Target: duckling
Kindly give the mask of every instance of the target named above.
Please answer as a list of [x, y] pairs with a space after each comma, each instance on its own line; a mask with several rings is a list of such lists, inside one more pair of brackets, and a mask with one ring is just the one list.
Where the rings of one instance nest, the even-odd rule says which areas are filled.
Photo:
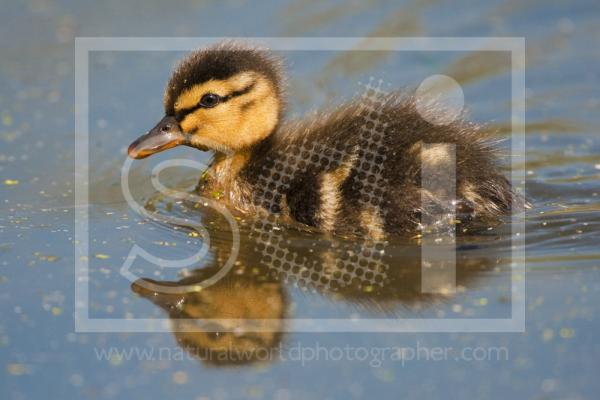
[[[418, 111], [413, 97], [397, 92], [386, 94], [371, 90], [366, 96], [359, 97], [330, 111], [320, 112], [299, 121], [285, 121], [285, 82], [281, 60], [269, 51], [239, 43], [227, 42], [193, 52], [183, 59], [172, 73], [164, 94], [165, 116], [154, 128], [131, 144], [128, 150], [129, 156], [138, 159], [181, 145], [214, 152], [212, 162], [197, 187], [200, 193], [214, 193], [231, 208], [245, 214], [265, 213], [279, 215], [291, 221], [334, 235], [352, 235], [381, 240], [393, 235], [412, 235], [422, 229], [421, 221], [427, 213], [443, 213], [451, 203], [463, 225], [496, 222], [513, 208], [513, 192], [509, 182], [499, 169], [496, 145], [485, 138], [479, 126], [461, 120], [442, 125], [430, 124]], [[446, 180], [448, 170], [455, 167], [455, 193], [442, 193], [421, 187], [421, 174], [424, 169], [440, 172], [433, 179]]]

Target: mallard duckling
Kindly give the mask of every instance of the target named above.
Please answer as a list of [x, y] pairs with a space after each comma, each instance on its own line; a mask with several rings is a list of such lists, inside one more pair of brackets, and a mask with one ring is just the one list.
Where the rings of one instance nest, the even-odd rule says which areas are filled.
[[[318, 113], [301, 121], [285, 122], [284, 117], [284, 79], [280, 60], [268, 51], [234, 43], [222, 43], [209, 48], [193, 52], [182, 60], [171, 76], [164, 95], [165, 116], [151, 131], [131, 144], [128, 152], [132, 158], [141, 158], [180, 145], [214, 151], [214, 158], [198, 187], [201, 193], [219, 193], [220, 200], [243, 213], [267, 212], [277, 214], [327, 233], [381, 239], [394, 235], [415, 234], [421, 227], [421, 219], [437, 207], [443, 213], [448, 196], [462, 223], [496, 221], [511, 210], [513, 195], [511, 185], [499, 170], [495, 148], [484, 136], [475, 124], [459, 121], [437, 126], [422, 118], [412, 98], [398, 93], [386, 94], [369, 93], [329, 112]], [[424, 168], [441, 171], [437, 179], [444, 179], [447, 169], [456, 167], [455, 194], [443, 194], [421, 187], [421, 173]], [[453, 147], [434, 145], [442, 143]]]

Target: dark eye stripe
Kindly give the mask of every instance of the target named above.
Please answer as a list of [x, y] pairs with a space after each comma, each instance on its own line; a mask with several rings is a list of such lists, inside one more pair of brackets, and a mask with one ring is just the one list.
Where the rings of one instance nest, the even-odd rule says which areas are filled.
[[[252, 90], [256, 83], [255, 81], [254, 81], [244, 88], [236, 91], [234, 91], [227, 95], [220, 98], [220, 103], [226, 102], [234, 98], [248, 93]], [[180, 122], [189, 114], [201, 108], [206, 108], [200, 103], [194, 106], [182, 109], [180, 111], [176, 112], [175, 116], [176, 120]]]
[[256, 82], [251, 82], [248, 86], [242, 89], [233, 92], [221, 98], [221, 101], [224, 102], [229, 100], [232, 98], [240, 96], [246, 94], [252, 90], [255, 85]]

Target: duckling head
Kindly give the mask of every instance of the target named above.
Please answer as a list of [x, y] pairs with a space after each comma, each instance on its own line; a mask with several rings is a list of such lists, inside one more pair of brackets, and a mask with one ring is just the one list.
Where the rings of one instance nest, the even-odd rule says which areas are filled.
[[164, 94], [164, 103], [165, 115], [155, 127], [132, 143], [129, 148], [129, 155], [134, 158], [144, 158], [161, 151], [180, 145], [185, 145], [204, 150], [212, 150], [227, 154], [242, 152], [265, 139], [273, 132], [279, 123], [283, 109], [282, 79], [280, 61], [265, 50], [254, 48], [231, 42], [227, 42], [193, 52], [181, 61], [172, 74]]

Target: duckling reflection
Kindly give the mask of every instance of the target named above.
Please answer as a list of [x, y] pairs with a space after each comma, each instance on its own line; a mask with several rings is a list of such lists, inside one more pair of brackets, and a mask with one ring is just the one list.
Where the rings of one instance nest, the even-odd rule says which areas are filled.
[[[335, 302], [350, 304], [368, 314], [377, 317], [401, 316], [403, 310], [409, 308], [422, 309], [450, 299], [452, 294], [423, 293], [421, 289], [421, 260], [418, 246], [409, 246], [404, 256], [390, 255], [386, 261], [390, 267], [387, 271], [386, 278], [380, 285], [371, 285], [356, 277], [346, 284], [325, 286], [299, 285], [298, 276], [314, 273], [321, 274], [325, 271], [336, 271], [336, 255], [329, 250], [313, 252], [306, 264], [307, 270], [296, 274], [275, 269], [271, 264], [256, 262], [261, 259], [258, 254], [245, 246], [236, 264], [226, 276], [212, 286], [177, 294], [170, 293], [169, 287], [192, 287], [215, 273], [219, 267], [214, 265], [195, 270], [188, 276], [178, 281], [157, 281], [142, 279], [132, 285], [132, 290], [165, 310], [171, 319], [172, 329], [178, 344], [188, 352], [204, 362], [213, 365], [236, 365], [272, 361], [273, 357], [264, 357], [282, 344], [285, 319], [292, 318], [287, 292], [294, 285]], [[482, 273], [491, 269], [495, 258], [477, 257], [467, 253], [457, 255], [456, 272], [456, 284], [466, 290], [475, 287]], [[164, 290], [149, 290], [144, 282], [163, 286]], [[253, 320], [249, 326], [243, 320]]]
[[[360, 311], [370, 314], [374, 317], [402, 317], [403, 312], [409, 309], [424, 309], [450, 300], [455, 293], [446, 290], [443, 286], [437, 292], [424, 292], [422, 283], [424, 279], [420, 246], [411, 245], [393, 246], [394, 253], [385, 255], [380, 266], [386, 266], [383, 281], [373, 284], [373, 279], [367, 279], [368, 268], [363, 268], [363, 273], [345, 282], [335, 277], [348, 271], [348, 263], [343, 269], [339, 268], [339, 253], [328, 249], [316, 253], [313, 264], [307, 263], [310, 270], [296, 274], [291, 271], [281, 276], [286, 282], [298, 285], [299, 281], [298, 277], [313, 274], [322, 278], [313, 280], [307, 285], [299, 285], [335, 301], [350, 303]], [[457, 251], [455, 271], [455, 286], [461, 291], [476, 288], [483, 273], [491, 270], [499, 256], [476, 256], [468, 252]], [[320, 284], [323, 276], [333, 278], [326, 284]], [[449, 283], [441, 279], [442, 285]], [[444, 273], [443, 269], [437, 272]], [[356, 264], [356, 269], [361, 268]]]
[[[256, 275], [248, 276], [244, 267], [237, 266], [231, 270], [229, 274], [215, 284], [198, 291], [194, 290], [179, 294], [167, 291], [150, 290], [145, 283], [157, 284], [165, 288], [177, 286], [186, 287], [202, 281], [215, 272], [215, 268], [208, 268], [194, 271], [192, 275], [175, 282], [165, 281], [160, 282], [148, 279], [141, 279], [132, 284], [132, 290], [165, 310], [171, 319], [172, 329], [178, 344], [190, 354], [209, 364], [220, 365], [244, 364], [267, 360], [260, 356], [279, 346], [287, 305], [287, 301], [283, 286], [264, 275]], [[254, 320], [249, 325], [243, 320]], [[210, 321], [205, 324], [200, 321]]]

